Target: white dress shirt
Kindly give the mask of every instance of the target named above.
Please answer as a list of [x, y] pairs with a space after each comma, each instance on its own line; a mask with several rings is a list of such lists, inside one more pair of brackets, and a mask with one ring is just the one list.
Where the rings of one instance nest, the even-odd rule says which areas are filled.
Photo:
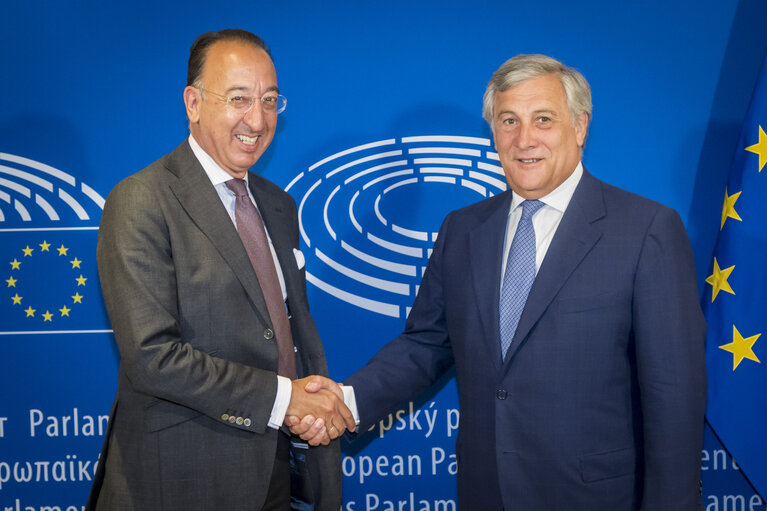
[[[536, 276], [564, 213], [583, 174], [583, 164], [579, 162], [575, 170], [566, 180], [550, 193], [539, 199], [544, 205], [533, 215], [532, 222], [535, 233], [536, 249]], [[501, 285], [507, 262], [511, 244], [522, 212], [521, 203], [526, 200], [512, 191], [512, 200], [509, 212], [505, 237], [503, 263], [501, 270]]]

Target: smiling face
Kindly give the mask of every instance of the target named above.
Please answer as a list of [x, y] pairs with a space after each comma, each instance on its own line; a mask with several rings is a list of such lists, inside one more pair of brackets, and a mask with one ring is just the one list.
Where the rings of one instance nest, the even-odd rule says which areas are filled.
[[528, 200], [538, 199], [553, 191], [571, 175], [580, 160], [588, 126], [588, 115], [584, 113], [573, 123], [567, 103], [565, 91], [558, 76], [553, 73], [527, 80], [504, 91], [496, 92], [493, 104], [493, 133], [496, 148], [508, 182], [513, 191]]
[[[213, 94], [205, 94], [197, 87], [189, 86], [184, 89], [184, 99], [189, 120], [190, 132], [201, 147], [221, 168], [234, 177], [243, 178], [250, 167], [254, 165], [270, 144], [274, 135], [277, 121], [277, 112], [264, 110], [258, 100], [247, 113], [238, 112], [223, 99]], [[222, 41], [213, 44], [208, 50], [201, 78], [201, 88], [224, 96], [239, 95], [260, 98], [269, 91], [278, 92], [276, 74], [273, 63], [265, 51], [244, 41]]]

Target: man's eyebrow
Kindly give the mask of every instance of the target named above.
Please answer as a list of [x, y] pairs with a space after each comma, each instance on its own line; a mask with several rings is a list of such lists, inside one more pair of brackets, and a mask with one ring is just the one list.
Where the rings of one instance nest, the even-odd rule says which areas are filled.
[[[534, 115], [546, 114], [552, 117], [558, 117], [559, 114], [553, 109], [549, 109], [543, 108], [544, 109], [539, 109], [532, 112], [533, 116]], [[514, 111], [509, 109], [506, 109], [498, 111], [498, 115], [507, 114], [518, 116], [518, 114]]]
[[[244, 92], [248, 90], [248, 87], [244, 86], [234, 86], [229, 88], [226, 92], [228, 94], [234, 92]], [[276, 86], [269, 86], [265, 91], [265, 93], [274, 91], [278, 93], [279, 93], [279, 88]]]

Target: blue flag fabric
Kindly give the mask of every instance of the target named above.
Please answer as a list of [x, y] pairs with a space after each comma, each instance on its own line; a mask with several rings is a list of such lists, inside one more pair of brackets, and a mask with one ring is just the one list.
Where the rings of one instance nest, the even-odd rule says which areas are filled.
[[707, 418], [710, 425], [761, 497], [767, 497], [767, 172], [764, 168], [767, 158], [767, 60], [762, 67], [753, 97], [743, 125], [725, 193], [719, 233], [702, 300], [708, 326], [706, 350], [709, 381]]

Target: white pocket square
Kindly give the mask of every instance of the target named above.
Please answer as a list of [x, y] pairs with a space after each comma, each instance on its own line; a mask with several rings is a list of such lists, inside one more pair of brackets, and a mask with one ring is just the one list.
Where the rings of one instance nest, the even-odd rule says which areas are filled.
[[293, 252], [296, 260], [297, 266], [299, 270], [303, 269], [305, 265], [305, 259], [303, 254], [301, 250], [293, 248]]

